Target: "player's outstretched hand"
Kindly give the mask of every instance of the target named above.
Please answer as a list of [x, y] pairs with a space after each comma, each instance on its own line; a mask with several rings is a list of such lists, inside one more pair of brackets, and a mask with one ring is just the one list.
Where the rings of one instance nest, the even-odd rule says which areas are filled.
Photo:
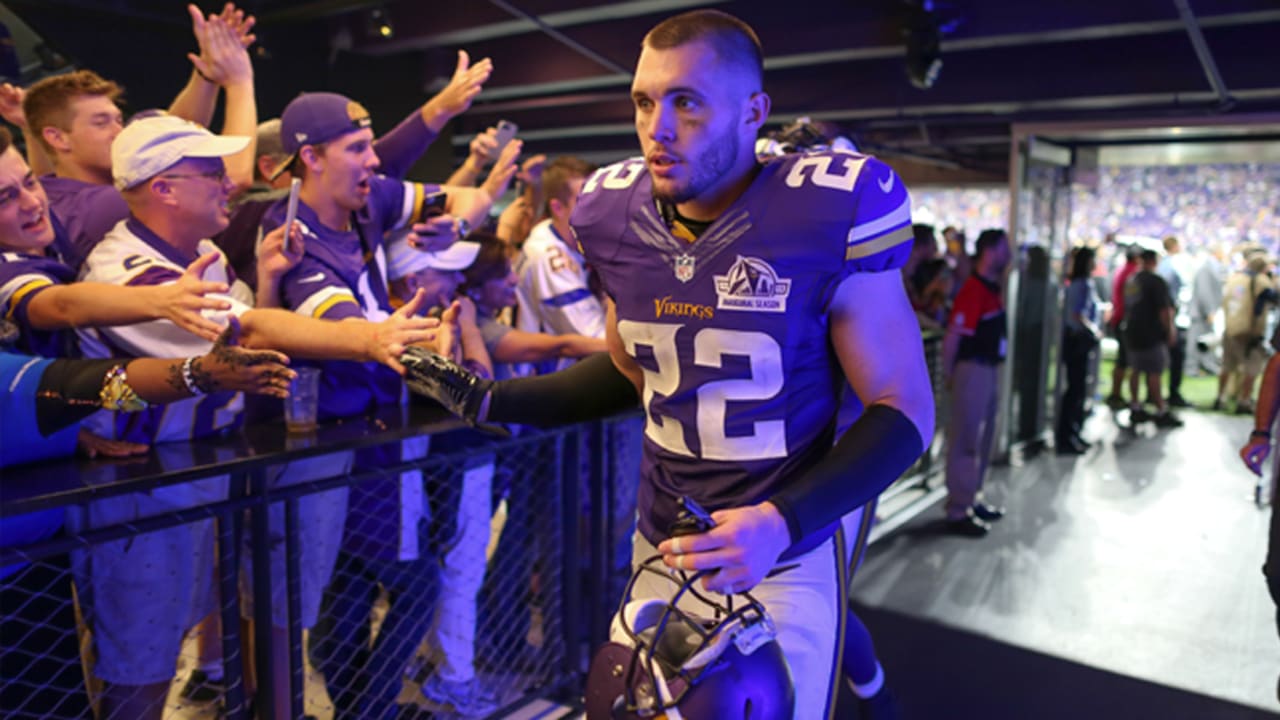
[[157, 310], [157, 319], [168, 319], [179, 327], [206, 340], [215, 341], [223, 330], [222, 326], [205, 317], [203, 311], [224, 311], [230, 309], [231, 303], [221, 298], [206, 296], [212, 293], [226, 293], [229, 289], [224, 283], [205, 281], [202, 274], [221, 257], [216, 253], [206, 253], [193, 262], [175, 282], [154, 287], [153, 307]]
[[384, 321], [370, 324], [371, 330], [366, 341], [366, 358], [387, 365], [401, 375], [405, 375], [405, 369], [399, 359], [409, 345], [434, 342], [441, 322], [435, 318], [420, 317], [419, 313], [425, 303], [425, 294], [420, 288], [411, 299]]
[[496, 434], [506, 436], [510, 434], [499, 426], [488, 425], [483, 422], [487, 397], [493, 385], [492, 381], [480, 377], [456, 363], [432, 350], [422, 347], [410, 347], [400, 358], [406, 370], [406, 384], [412, 392], [437, 402], [447, 410], [474, 427]]
[[211, 350], [205, 355], [195, 358], [191, 364], [191, 375], [197, 386], [207, 392], [224, 391], [248, 392], [282, 398], [288, 397], [289, 384], [297, 374], [288, 368], [289, 358], [283, 354], [272, 350], [251, 350], [239, 346], [241, 328], [238, 318], [231, 316], [227, 327], [218, 337]]
[[785, 520], [775, 506], [767, 502], [758, 505], [717, 511], [710, 514], [717, 526], [704, 533], [674, 537], [663, 542], [657, 547], [668, 567], [688, 571], [717, 570], [704, 578], [703, 585], [706, 590], [726, 594], [747, 592], [757, 586], [775, 566], [779, 557], [791, 544], [790, 534]]
[[1239, 454], [1247, 467], [1256, 475], [1261, 476], [1263, 464], [1271, 452], [1270, 439], [1261, 437], [1251, 437], [1247, 443], [1240, 449]]

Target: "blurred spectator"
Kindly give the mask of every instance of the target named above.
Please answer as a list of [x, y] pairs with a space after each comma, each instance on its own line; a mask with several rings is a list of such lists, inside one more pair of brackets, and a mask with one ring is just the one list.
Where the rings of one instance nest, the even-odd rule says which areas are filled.
[[1162, 242], [1166, 254], [1160, 261], [1156, 272], [1167, 284], [1175, 315], [1176, 340], [1170, 348], [1169, 383], [1168, 404], [1172, 407], [1189, 407], [1190, 403], [1183, 398], [1180, 392], [1181, 384], [1186, 362], [1186, 349], [1190, 317], [1189, 308], [1191, 268], [1189, 255], [1183, 251], [1182, 244], [1176, 236], [1165, 236]]
[[1125, 318], [1126, 302], [1124, 289], [1129, 278], [1140, 269], [1138, 259], [1142, 249], [1134, 242], [1125, 247], [1125, 263], [1115, 274], [1112, 284], [1111, 295], [1112, 307], [1107, 326], [1109, 334], [1117, 341], [1117, 353], [1112, 373], [1112, 381], [1110, 394], [1106, 403], [1114, 409], [1123, 408], [1126, 404], [1123, 395], [1123, 388], [1129, 366], [1127, 350], [1121, 330]]
[[[597, 338], [604, 338], [605, 312], [600, 299], [591, 291], [587, 268], [574, 240], [569, 221], [586, 178], [594, 171], [595, 167], [575, 157], [566, 156], [553, 159], [543, 170], [543, 193], [546, 199], [546, 219], [534, 226], [524, 244], [518, 269], [516, 327], [523, 332], [555, 335], [574, 334]], [[540, 369], [541, 373], [567, 367], [570, 361], [564, 360]]]
[[937, 258], [938, 249], [937, 238], [933, 226], [921, 223], [912, 224], [914, 240], [911, 252], [901, 270], [904, 284], [913, 305], [918, 302], [912, 280], [918, 268], [923, 262]]
[[518, 330], [499, 321], [496, 316], [504, 310], [513, 307], [516, 301], [516, 278], [511, 265], [509, 247], [497, 236], [474, 232], [471, 237], [482, 245], [477, 260], [464, 272], [465, 280], [460, 290], [475, 303], [478, 324], [494, 366], [495, 376], [499, 379], [513, 375], [510, 365], [517, 363], [533, 363], [551, 360], [580, 358], [590, 354], [608, 350], [603, 337], [589, 337], [577, 334], [552, 335]]
[[1224, 286], [1223, 307], [1225, 324], [1222, 342], [1223, 348], [1222, 369], [1219, 376], [1218, 393], [1212, 409], [1223, 409], [1233, 375], [1239, 373], [1235, 406], [1235, 412], [1243, 414], [1252, 414], [1254, 410], [1252, 399], [1253, 384], [1267, 358], [1267, 351], [1264, 344], [1268, 308], [1276, 304], [1277, 293], [1270, 271], [1273, 260], [1258, 250], [1249, 256], [1244, 269], [1231, 275]]
[[[1145, 247], [1139, 257], [1140, 269], [1127, 280], [1124, 286], [1124, 317], [1122, 325], [1122, 342], [1125, 347], [1131, 371], [1129, 379], [1131, 419], [1133, 425], [1152, 419], [1158, 428], [1181, 427], [1182, 421], [1169, 411], [1164, 399], [1161, 385], [1162, 375], [1169, 365], [1169, 348], [1176, 341], [1175, 312], [1168, 285], [1156, 272], [1160, 254], [1153, 248]], [[1145, 378], [1148, 400], [1156, 407], [1156, 416], [1149, 416], [1140, 400], [1140, 382]]]
[[1081, 435], [1085, 416], [1085, 406], [1088, 369], [1092, 362], [1092, 357], [1102, 338], [1097, 295], [1091, 279], [1095, 263], [1095, 252], [1093, 248], [1081, 246], [1074, 249], [1068, 276], [1069, 280], [1064, 299], [1064, 324], [1062, 357], [1066, 368], [1066, 386], [1061, 399], [1062, 406], [1057, 419], [1055, 448], [1059, 454], [1081, 454], [1090, 446]]
[[964, 231], [953, 226], [948, 226], [943, 230], [944, 252], [952, 270], [953, 281], [952, 298], [966, 280], [971, 272], [972, 260], [967, 248], [968, 242]]
[[1000, 519], [1005, 511], [979, 500], [988, 465], [995, 433], [999, 366], [1005, 358], [1007, 325], [1001, 283], [1013, 252], [1004, 230], [984, 230], [975, 244], [974, 270], [956, 298], [943, 343], [943, 369], [947, 389], [952, 393], [947, 434], [946, 484], [948, 492], [946, 511], [948, 532], [980, 538], [989, 532], [988, 521]]
[[954, 284], [953, 272], [947, 260], [938, 258], [923, 262], [917, 268], [911, 283], [914, 294], [913, 306], [922, 330], [941, 330], [945, 324], [950, 310]]
[[1211, 243], [1204, 259], [1194, 275], [1189, 309], [1190, 319], [1188, 333], [1190, 337], [1189, 365], [1193, 374], [1197, 375], [1206, 372], [1216, 376], [1220, 371], [1220, 365], [1211, 348], [1219, 342], [1216, 336], [1214, 318], [1222, 307], [1224, 286], [1227, 275], [1227, 268], [1224, 262], [1226, 255], [1223, 243]]

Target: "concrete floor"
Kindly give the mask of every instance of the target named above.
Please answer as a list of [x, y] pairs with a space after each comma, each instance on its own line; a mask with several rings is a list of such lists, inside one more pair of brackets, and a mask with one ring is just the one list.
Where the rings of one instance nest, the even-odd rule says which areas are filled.
[[[875, 635], [881, 656], [911, 717], [1057, 717], [1050, 709], [1055, 688], [1073, 684], [1114, 693], [1115, 707], [1128, 705], [1121, 696], [1143, 690], [1142, 712], [1067, 713], [1062, 717], [1271, 717], [1276, 710], [1280, 651], [1273, 607], [1260, 572], [1266, 541], [1268, 513], [1253, 504], [1254, 480], [1235, 454], [1251, 428], [1249, 417], [1184, 411], [1184, 428], [1156, 433], [1149, 425], [1135, 434], [1117, 430], [1107, 409], [1098, 409], [1085, 434], [1097, 443], [1084, 457], [1042, 455], [1015, 467], [996, 467], [988, 481], [988, 497], [1009, 507], [1009, 515], [983, 540], [943, 535], [940, 508], [927, 512], [873, 546], [854, 583], [854, 595]], [[954, 654], [951, 667], [941, 669], [930, 651]], [[956, 714], [945, 709], [975, 706], [982, 712]], [[1132, 683], [1101, 682], [1103, 676], [1133, 679]], [[1227, 702], [1189, 703], [1198, 695]], [[1156, 700], [1151, 687], [1170, 690]]]

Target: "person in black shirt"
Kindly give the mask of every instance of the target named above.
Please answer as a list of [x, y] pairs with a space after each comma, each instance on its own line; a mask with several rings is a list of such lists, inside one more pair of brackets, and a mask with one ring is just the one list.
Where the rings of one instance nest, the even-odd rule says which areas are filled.
[[[1135, 424], [1153, 419], [1159, 428], [1179, 427], [1184, 423], [1169, 411], [1162, 393], [1161, 378], [1170, 361], [1169, 349], [1176, 341], [1176, 328], [1174, 324], [1174, 307], [1167, 282], [1155, 272], [1159, 254], [1153, 249], [1144, 249], [1140, 257], [1141, 269], [1124, 284], [1125, 310], [1122, 333], [1132, 373], [1129, 379], [1131, 400], [1131, 423]], [[1154, 416], [1147, 412], [1139, 400], [1140, 375], [1145, 378], [1149, 401], [1155, 405], [1157, 412]]]

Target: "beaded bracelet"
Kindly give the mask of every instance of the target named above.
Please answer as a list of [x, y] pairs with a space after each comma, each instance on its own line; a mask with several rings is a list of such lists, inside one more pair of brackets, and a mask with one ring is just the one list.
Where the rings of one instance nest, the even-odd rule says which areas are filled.
[[200, 387], [195, 378], [192, 370], [194, 361], [197, 359], [197, 355], [188, 358], [182, 363], [181, 373], [183, 381], [189, 393], [193, 396], [200, 396], [206, 394], [206, 391]]

